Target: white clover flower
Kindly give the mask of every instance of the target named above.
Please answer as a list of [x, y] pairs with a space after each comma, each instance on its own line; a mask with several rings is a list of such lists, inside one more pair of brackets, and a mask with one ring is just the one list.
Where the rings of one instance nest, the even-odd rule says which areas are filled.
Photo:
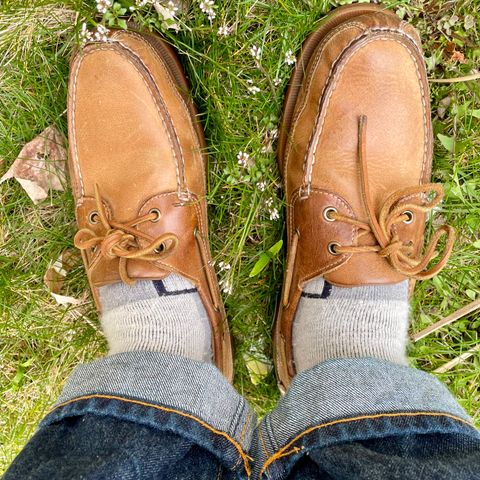
[[257, 182], [256, 186], [260, 192], [264, 192], [266, 190], [267, 186], [267, 182], [263, 181], [259, 181], [261, 182]]
[[225, 26], [220, 26], [217, 33], [219, 37], [220, 36], [228, 36], [230, 33], [230, 29], [228, 26], [224, 25]]
[[272, 208], [269, 212], [270, 216], [270, 220], [278, 220], [279, 218], [279, 213], [277, 209], [278, 208]]
[[237, 155], [238, 163], [241, 167], [245, 168], [253, 163], [253, 161], [250, 155], [246, 152], [240, 151]]
[[262, 52], [260, 48], [258, 46], [254, 45], [250, 48], [250, 53], [253, 58], [258, 61], [260, 60]]
[[292, 65], [296, 63], [296, 58], [292, 51], [293, 50], [288, 50], [285, 55], [285, 63], [289, 65]]
[[102, 14], [103, 14], [107, 13], [108, 9], [113, 6], [113, 0], [96, 0], [96, 7], [98, 12]]

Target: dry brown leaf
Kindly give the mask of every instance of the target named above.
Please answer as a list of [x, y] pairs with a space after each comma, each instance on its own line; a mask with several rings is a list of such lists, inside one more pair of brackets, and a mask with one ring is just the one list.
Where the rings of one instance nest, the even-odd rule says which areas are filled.
[[79, 305], [83, 303], [83, 299], [77, 299], [73, 297], [69, 296], [65, 296], [61, 295], [51, 292], [51, 294], [56, 301], [59, 305], [66, 305], [70, 304], [75, 305]]
[[450, 61], [453, 62], [458, 62], [463, 64], [467, 62], [466, 61], [464, 54], [460, 51], [454, 50], [450, 58]]
[[57, 260], [51, 264], [45, 273], [43, 280], [50, 292], [57, 294], [59, 294], [63, 285], [65, 279], [68, 273], [77, 262], [79, 257], [77, 252], [71, 249], [67, 249], [61, 253]]
[[55, 127], [51, 126], [45, 129], [42, 133], [24, 146], [17, 158], [7, 172], [0, 180], [1, 183], [10, 178], [14, 178], [19, 182], [33, 202], [36, 204], [48, 197], [48, 193], [50, 189], [62, 191], [66, 173], [66, 160], [67, 156], [63, 138]]
[[61, 253], [57, 260], [51, 264], [45, 273], [44, 278], [44, 282], [51, 294], [58, 304], [63, 305], [70, 304], [77, 305], [83, 303], [84, 299], [77, 299], [73, 297], [60, 294], [63, 284], [68, 273], [80, 260], [80, 257], [77, 251], [72, 249], [67, 249]]

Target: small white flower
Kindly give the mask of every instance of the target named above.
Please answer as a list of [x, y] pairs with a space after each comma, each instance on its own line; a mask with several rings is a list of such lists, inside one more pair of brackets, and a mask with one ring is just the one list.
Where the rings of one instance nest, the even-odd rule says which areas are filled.
[[108, 40], [109, 29], [104, 26], [100, 24], [98, 24], [96, 29], [93, 33], [93, 40], [99, 42], [107, 42]]
[[270, 216], [270, 220], [275, 220], [279, 219], [279, 213], [277, 209], [278, 208], [274, 208], [269, 211]]
[[214, 9], [214, 0], [203, 0], [199, 3], [199, 7], [203, 13], [204, 12], [207, 15], [210, 22], [216, 17], [216, 13]]
[[253, 58], [258, 61], [260, 60], [262, 52], [260, 48], [258, 46], [254, 45], [250, 48], [250, 53]]
[[266, 205], [269, 210], [271, 206], [272, 208], [273, 202], [273, 198], [269, 198], [265, 200], [265, 205]]
[[199, 5], [199, 8], [205, 13], [207, 13], [213, 8], [214, 4], [214, 0], [202, 0]]
[[172, 17], [175, 16], [178, 10], [178, 6], [172, 1], [171, 0], [167, 3], [167, 7]]
[[219, 266], [220, 271], [227, 271], [231, 270], [231, 265], [225, 262], [222, 261], [218, 263], [218, 268]]
[[112, 7], [113, 3], [113, 0], [96, 0], [96, 7], [98, 12], [104, 14], [107, 12], [110, 7]]
[[237, 155], [238, 164], [242, 167], [245, 168], [253, 163], [252, 160], [252, 159], [248, 153], [246, 152], [240, 151]]
[[228, 36], [230, 33], [230, 29], [228, 26], [224, 25], [224, 26], [219, 27], [218, 32], [217, 31], [218, 36]]
[[260, 192], [264, 192], [266, 190], [267, 186], [267, 182], [263, 181], [259, 181], [261, 182], [257, 182], [256, 186]]
[[153, 3], [152, 0], [136, 0], [136, 5], [139, 7], [143, 7], [147, 5], [147, 4], [151, 4]]
[[93, 36], [92, 32], [88, 30], [87, 25], [85, 22], [82, 25], [80, 33], [80, 37], [82, 44], [85, 44], [93, 40]]
[[281, 79], [277, 77], [276, 77], [273, 82], [274, 86], [276, 86], [276, 87], [280, 85], [281, 81]]
[[289, 65], [291, 65], [295, 64], [296, 60], [296, 58], [293, 53], [292, 50], [288, 50], [285, 55], [285, 63]]
[[253, 80], [250, 79], [246, 81], [249, 85], [247, 88], [250, 93], [255, 95], [257, 93], [261, 91], [261, 89], [253, 84]]
[[176, 6], [174, 2], [170, 0], [167, 4], [166, 6], [159, 3], [155, 3], [155, 8], [159, 15], [165, 20], [170, 20], [174, 19], [178, 10], [178, 6]]
[[135, 5], [134, 7], [133, 5], [129, 7], [129, 11], [131, 12], [135, 11]]
[[233, 288], [231, 280], [227, 279], [222, 279], [219, 281], [219, 285], [223, 293], [229, 295], [233, 292]]

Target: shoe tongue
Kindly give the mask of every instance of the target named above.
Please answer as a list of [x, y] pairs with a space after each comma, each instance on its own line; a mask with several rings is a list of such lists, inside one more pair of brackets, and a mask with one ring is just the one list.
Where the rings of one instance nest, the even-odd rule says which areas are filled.
[[[97, 287], [119, 282], [121, 281], [119, 270], [119, 264], [120, 260], [118, 258], [110, 259], [103, 257], [99, 257], [90, 268], [89, 274], [92, 285]], [[154, 263], [141, 260], [129, 259], [127, 265], [128, 276], [133, 280], [162, 280], [173, 272], [163, 265], [161, 268]]]

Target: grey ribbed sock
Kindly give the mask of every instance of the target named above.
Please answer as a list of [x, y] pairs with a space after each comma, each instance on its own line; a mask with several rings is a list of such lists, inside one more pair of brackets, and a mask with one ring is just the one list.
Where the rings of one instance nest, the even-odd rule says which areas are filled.
[[392, 285], [367, 286], [348, 288], [332, 286], [321, 277], [308, 282], [303, 291], [293, 324], [293, 349], [296, 368], [298, 372], [309, 368], [325, 360], [336, 358], [371, 357], [382, 359], [401, 364], [406, 364], [406, 348], [409, 306], [408, 301], [408, 281]]
[[128, 351], [148, 350], [174, 354], [200, 361], [212, 362], [211, 329], [209, 319], [198, 293], [193, 284], [179, 275], [172, 274], [162, 280], [150, 281], [138, 281], [132, 286], [121, 283], [112, 284], [100, 288], [100, 300], [102, 308], [101, 320], [103, 329], [109, 345], [109, 354], [113, 354]]

